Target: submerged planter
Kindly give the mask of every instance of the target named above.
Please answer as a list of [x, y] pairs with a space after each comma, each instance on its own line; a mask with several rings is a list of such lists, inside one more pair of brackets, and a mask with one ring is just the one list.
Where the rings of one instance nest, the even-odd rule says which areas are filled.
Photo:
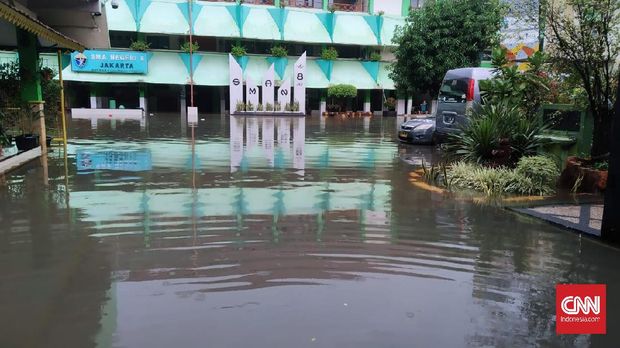
[[593, 160], [581, 158], [575, 156], [567, 157], [565, 168], [560, 177], [560, 186], [567, 189], [572, 189], [577, 181], [580, 180], [581, 182], [578, 187], [577, 191], [587, 193], [601, 192], [605, 190], [607, 185], [608, 172], [605, 170], [598, 170], [591, 167]]
[[383, 116], [397, 116], [397, 114], [396, 110], [384, 110], [383, 112]]
[[38, 135], [28, 134], [23, 134], [25, 135], [20, 135], [15, 137], [15, 141], [17, 149], [20, 151], [27, 151], [35, 148], [39, 146], [39, 137]]

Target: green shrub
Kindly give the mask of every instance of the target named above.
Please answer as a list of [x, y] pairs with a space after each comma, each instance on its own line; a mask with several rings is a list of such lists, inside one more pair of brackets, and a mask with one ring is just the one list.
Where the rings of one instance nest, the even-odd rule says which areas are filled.
[[132, 50], [137, 51], [148, 51], [146, 50], [150, 49], [150, 43], [148, 43], [142, 40], [138, 40], [136, 41], [132, 41], [130, 47], [128, 47]]
[[[546, 183], [540, 184], [541, 176], [527, 176], [532, 173], [525, 173], [517, 169], [509, 169], [504, 167], [492, 168], [473, 163], [463, 162], [457, 162], [450, 167], [447, 171], [447, 181], [453, 187], [464, 189], [468, 189], [484, 193], [488, 196], [495, 196], [507, 194], [538, 195], [547, 195], [553, 193], [555, 189], [555, 179], [551, 179], [551, 176], [545, 176]], [[545, 163], [545, 170], [549, 170], [548, 164], [545, 159], [540, 161]], [[554, 168], [556, 163], [552, 163]], [[557, 174], [553, 177], [557, 179]]]
[[338, 52], [336, 48], [332, 47], [325, 47], [327, 48], [323, 48], [321, 54], [321, 59], [326, 60], [336, 60], [338, 57]]
[[554, 188], [560, 173], [556, 163], [552, 158], [545, 156], [528, 156], [520, 159], [516, 166], [515, 171], [519, 174], [532, 180], [534, 185], [547, 188]]
[[265, 110], [269, 112], [274, 111], [274, 105], [271, 103], [266, 103]]
[[235, 111], [239, 112], [241, 111], [245, 111], [246, 105], [243, 101], [238, 101], [236, 104]]
[[263, 109], [263, 104], [259, 103], [256, 107], [256, 111], [261, 111], [262, 113]]
[[372, 61], [381, 61], [382, 57], [380, 53], [378, 52], [374, 52], [370, 54], [369, 60]]
[[295, 101], [295, 102], [291, 104], [291, 111], [295, 112], [299, 112], [300, 110], [300, 103], [297, 101]]
[[357, 89], [355, 86], [347, 84], [339, 84], [337, 85], [333, 85], [329, 86], [327, 91], [328, 97], [341, 98], [353, 98], [357, 96]]
[[284, 46], [278, 45], [276, 45], [271, 48], [271, 55], [275, 57], [287, 57], [288, 53], [288, 51]]
[[547, 128], [541, 121], [535, 121], [526, 117], [518, 107], [507, 102], [497, 101], [480, 106], [472, 115], [468, 123], [463, 127], [461, 132], [455, 133], [449, 136], [446, 146], [448, 153], [456, 159], [490, 165], [503, 165], [512, 166], [522, 157], [536, 154], [538, 148], [543, 144], [543, 140], [538, 136]]
[[248, 101], [246, 105], [246, 111], [254, 111], [254, 105], [250, 102]]
[[246, 56], [247, 54], [247, 52], [244, 46], [239, 44], [237, 45], [233, 45], [231, 49], [231, 54], [235, 57], [239, 57]]
[[193, 44], [187, 41], [181, 45], [181, 50], [188, 53], [190, 52], [190, 47], [191, 49], [191, 51], [194, 52], [198, 51], [200, 47], [199, 46], [197, 42], [194, 42]]

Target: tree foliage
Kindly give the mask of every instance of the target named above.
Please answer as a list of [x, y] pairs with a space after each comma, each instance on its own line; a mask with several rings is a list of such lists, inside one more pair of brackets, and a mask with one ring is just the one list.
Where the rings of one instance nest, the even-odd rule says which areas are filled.
[[543, 3], [546, 13], [546, 17], [548, 50], [556, 64], [562, 66], [570, 73], [576, 74], [580, 79], [588, 100], [588, 108], [594, 119], [594, 134], [591, 154], [594, 156], [603, 155], [609, 152], [611, 121], [613, 113], [611, 107], [615, 94], [616, 78], [618, 74], [618, 61], [620, 54], [620, 0], [548, 0]]
[[434, 95], [438, 92], [442, 80], [447, 70], [462, 67], [479, 66], [480, 54], [498, 40], [504, 9], [499, 0], [446, 0], [444, 1], [427, 1], [421, 9], [411, 11], [403, 27], [397, 28], [393, 41], [397, 46], [395, 50], [396, 61], [392, 66], [390, 77], [394, 80], [398, 88], [413, 91], [429, 92]]

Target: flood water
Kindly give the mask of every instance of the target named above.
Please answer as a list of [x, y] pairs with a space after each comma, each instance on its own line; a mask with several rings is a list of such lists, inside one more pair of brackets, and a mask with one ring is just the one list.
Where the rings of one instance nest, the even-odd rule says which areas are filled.
[[[414, 166], [438, 160], [431, 147], [399, 145], [395, 140], [396, 118], [351, 119], [297, 118], [232, 118], [218, 115], [206, 116], [193, 131], [176, 115], [154, 115], [145, 122], [113, 120], [74, 120], [69, 123], [70, 135], [66, 158], [58, 147], [49, 155], [47, 169], [38, 160], [0, 179], [0, 347], [477, 347], [569, 346], [620, 347], [620, 250], [501, 208], [445, 197], [412, 186], [408, 179]], [[607, 283], [607, 336], [556, 336], [555, 331], [555, 285], [559, 283]]]

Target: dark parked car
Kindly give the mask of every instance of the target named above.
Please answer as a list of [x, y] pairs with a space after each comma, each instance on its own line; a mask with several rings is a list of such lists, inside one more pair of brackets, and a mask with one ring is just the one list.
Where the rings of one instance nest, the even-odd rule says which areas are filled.
[[430, 116], [432, 117], [416, 118], [407, 121], [401, 124], [398, 134], [399, 141], [418, 144], [431, 144], [434, 142], [435, 124], [435, 116]]

